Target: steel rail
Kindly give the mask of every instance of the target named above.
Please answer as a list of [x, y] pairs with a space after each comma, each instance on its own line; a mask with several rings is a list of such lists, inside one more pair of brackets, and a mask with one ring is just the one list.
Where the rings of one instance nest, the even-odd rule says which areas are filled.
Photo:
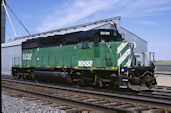
[[59, 100], [63, 102], [67, 102], [68, 104], [68, 102], [74, 104], [85, 107], [89, 107], [95, 109], [105, 111], [111, 113], [109, 112], [115, 111], [116, 113], [116, 111], [125, 113], [130, 112], [132, 111], [122, 110], [118, 108], [113, 108], [109, 106], [105, 106], [98, 104], [93, 104], [89, 102], [87, 102], [76, 100], [69, 99], [64, 97], [54, 96], [38, 92], [34, 91], [30, 91], [23, 89], [18, 88], [4, 85], [1, 85], [2, 87], [10, 89], [15, 90], [29, 94], [31, 94], [47, 98], [51, 99], [55, 99], [56, 101], [60, 101]]
[[169, 98], [161, 96], [150, 96], [141, 94], [137, 95], [134, 94], [134, 95], [130, 93], [130, 94], [117, 93], [101, 92], [97, 91], [89, 90], [74, 88], [65, 87], [59, 86], [55, 86], [43, 84], [30, 82], [22, 81], [14, 80], [2, 79], [2, 81], [14, 82], [16, 83], [25, 84], [38, 86], [50, 88], [65, 90], [70, 91], [84, 93], [92, 94], [97, 95], [111, 97], [126, 99], [140, 101], [144, 102], [153, 103], [168, 105], [171, 105], [171, 100], [170, 96]]
[[167, 75], [171, 75], [171, 73], [167, 73], [157, 72], [155, 74]]

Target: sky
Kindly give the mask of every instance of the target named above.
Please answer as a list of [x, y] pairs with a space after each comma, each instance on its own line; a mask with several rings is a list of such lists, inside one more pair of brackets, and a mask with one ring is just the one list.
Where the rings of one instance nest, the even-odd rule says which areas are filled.
[[[155, 60], [171, 60], [171, 0], [6, 0], [7, 3], [13, 10], [29, 31], [32, 34], [48, 31], [80, 24], [87, 23], [93, 21], [104, 19], [117, 16], [121, 16], [121, 20], [120, 25], [148, 42], [148, 51], [155, 52]], [[18, 37], [28, 35], [27, 33], [12, 14], [7, 8], [11, 19], [13, 23]], [[14, 39], [14, 34], [10, 25], [8, 18], [6, 16], [6, 41]]]

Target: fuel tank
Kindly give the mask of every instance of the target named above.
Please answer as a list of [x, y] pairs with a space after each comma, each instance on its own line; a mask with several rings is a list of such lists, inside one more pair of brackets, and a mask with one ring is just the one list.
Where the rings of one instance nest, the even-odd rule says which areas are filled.
[[72, 82], [72, 80], [69, 74], [65, 72], [58, 72], [44, 71], [35, 71], [34, 74], [36, 80], [43, 81], [57, 82], [58, 83], [71, 84]]

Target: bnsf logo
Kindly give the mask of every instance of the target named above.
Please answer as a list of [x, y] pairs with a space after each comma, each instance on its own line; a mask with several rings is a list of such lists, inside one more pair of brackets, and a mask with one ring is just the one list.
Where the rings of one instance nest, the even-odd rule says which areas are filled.
[[93, 61], [78, 61], [78, 66], [84, 66], [91, 67], [93, 63]]
[[23, 54], [23, 60], [31, 60], [32, 58], [32, 54], [30, 53], [31, 54], [27, 53], [29, 54]]

